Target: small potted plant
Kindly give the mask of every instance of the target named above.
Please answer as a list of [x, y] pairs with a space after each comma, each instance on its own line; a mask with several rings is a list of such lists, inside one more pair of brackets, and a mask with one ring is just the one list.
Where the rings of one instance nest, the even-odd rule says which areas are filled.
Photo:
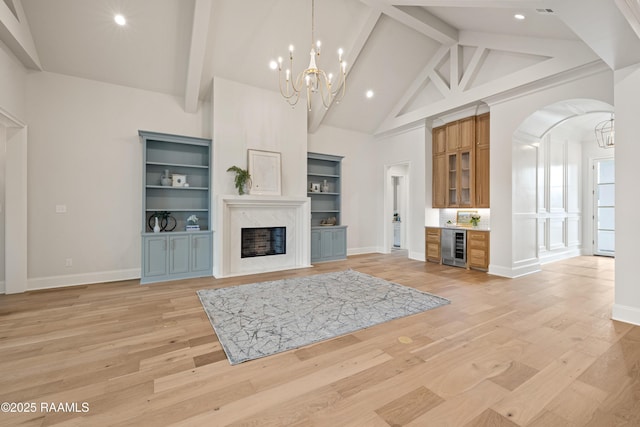
[[475, 227], [477, 227], [481, 217], [479, 214], [476, 213], [471, 215], [470, 220], [471, 224]]
[[240, 168], [236, 166], [232, 166], [227, 169], [228, 172], [235, 172], [235, 186], [238, 191], [238, 194], [241, 195], [245, 194], [251, 186], [251, 177], [248, 171], [244, 169]]

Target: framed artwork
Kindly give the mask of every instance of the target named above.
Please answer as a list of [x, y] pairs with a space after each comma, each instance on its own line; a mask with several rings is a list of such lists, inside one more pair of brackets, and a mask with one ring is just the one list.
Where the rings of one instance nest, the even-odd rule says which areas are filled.
[[255, 195], [281, 195], [281, 153], [249, 149], [248, 152], [248, 172], [250, 173], [252, 185], [250, 190], [250, 194]]
[[311, 182], [310, 185], [309, 191], [312, 192], [320, 192], [320, 183]]
[[457, 225], [460, 226], [471, 227], [471, 217], [473, 214], [477, 214], [477, 210], [466, 210], [464, 211], [457, 211]]

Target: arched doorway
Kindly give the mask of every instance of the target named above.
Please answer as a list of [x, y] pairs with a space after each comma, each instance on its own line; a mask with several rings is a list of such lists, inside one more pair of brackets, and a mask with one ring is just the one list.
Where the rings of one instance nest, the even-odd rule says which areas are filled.
[[596, 124], [611, 117], [612, 106], [604, 102], [588, 99], [573, 99], [552, 104], [535, 112], [522, 122], [514, 134], [513, 141], [513, 229], [518, 238], [514, 243], [515, 264], [520, 263], [519, 267], [538, 265], [583, 254], [594, 254], [593, 246], [598, 230], [593, 224], [598, 218], [599, 208], [593, 197], [595, 189], [593, 163], [596, 158], [613, 158], [613, 149], [602, 149], [596, 144], [594, 129]]

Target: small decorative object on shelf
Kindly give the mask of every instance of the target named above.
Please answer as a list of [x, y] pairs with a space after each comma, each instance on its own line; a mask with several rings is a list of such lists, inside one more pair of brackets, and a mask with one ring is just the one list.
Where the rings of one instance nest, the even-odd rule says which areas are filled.
[[174, 230], [176, 226], [176, 220], [171, 214], [171, 212], [163, 211], [159, 211], [150, 216], [148, 222], [149, 228], [156, 232], [154, 223], [159, 225], [159, 231], [164, 231], [168, 232]]
[[168, 169], [165, 169], [163, 174], [161, 175], [161, 179], [160, 179], [162, 187], [163, 186], [171, 186], [172, 184], [172, 180]]
[[199, 231], [200, 229], [197, 216], [192, 214], [192, 215], [187, 218], [186, 232], [187, 231]]
[[321, 187], [321, 192], [328, 193], [329, 191], [329, 186], [326, 179], [325, 179]]
[[153, 228], [153, 232], [155, 233], [159, 233], [160, 232], [160, 228], [157, 215], [153, 217], [155, 220], [155, 224]]
[[470, 220], [471, 224], [475, 227], [477, 227], [481, 217], [479, 214], [472, 214]]
[[186, 182], [186, 175], [182, 174], [175, 174], [175, 172], [172, 176], [172, 186], [175, 187], [184, 187]]
[[333, 226], [337, 224], [337, 218], [335, 217], [328, 217], [330, 218], [322, 219], [320, 225], [323, 226]]
[[234, 165], [234, 166], [228, 168], [227, 172], [235, 172], [235, 179], [234, 183], [239, 195], [243, 195], [248, 192], [248, 190], [251, 186], [251, 176], [247, 170], [238, 167]]
[[316, 183], [312, 182], [311, 184], [310, 182], [310, 187], [309, 191], [312, 192], [320, 192], [320, 183]]

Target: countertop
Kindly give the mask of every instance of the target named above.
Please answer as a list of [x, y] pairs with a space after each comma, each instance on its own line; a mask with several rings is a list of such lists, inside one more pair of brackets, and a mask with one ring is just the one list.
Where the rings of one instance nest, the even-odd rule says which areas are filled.
[[476, 227], [458, 226], [460, 225], [451, 224], [453, 225], [439, 226], [440, 225], [434, 226], [424, 226], [427, 228], [432, 228], [451, 229], [467, 230], [480, 231], [490, 231], [490, 228], [480, 226]]

